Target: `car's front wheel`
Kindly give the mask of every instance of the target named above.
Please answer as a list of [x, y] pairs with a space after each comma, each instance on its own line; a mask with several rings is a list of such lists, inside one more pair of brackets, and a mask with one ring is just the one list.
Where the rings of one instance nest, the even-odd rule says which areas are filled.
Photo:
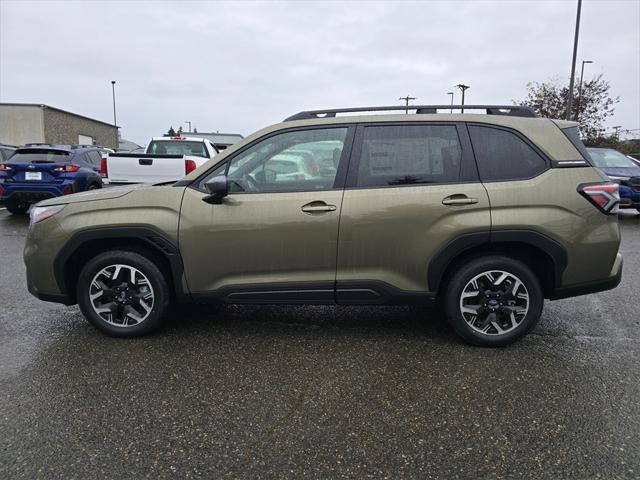
[[79, 306], [86, 319], [97, 328], [108, 335], [120, 337], [134, 337], [147, 334], [157, 329], [161, 323], [169, 307], [170, 295], [168, 284], [163, 274], [156, 264], [146, 257], [138, 253], [129, 251], [107, 251], [91, 259], [82, 270], [78, 278], [77, 291], [77, 298]]
[[472, 260], [454, 273], [447, 285], [445, 295], [445, 303], [447, 318], [458, 334], [469, 343], [481, 346], [502, 346], [507, 345], [521, 338], [537, 324], [542, 312], [544, 297], [538, 278], [526, 264], [512, 258], [501, 256], [487, 256]]

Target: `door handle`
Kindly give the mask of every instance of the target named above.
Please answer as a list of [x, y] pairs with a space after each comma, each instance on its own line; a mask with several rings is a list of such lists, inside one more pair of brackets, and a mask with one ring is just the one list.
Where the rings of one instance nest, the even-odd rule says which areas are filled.
[[336, 206], [327, 204], [322, 201], [316, 201], [303, 205], [301, 208], [302, 211], [306, 213], [318, 213], [334, 211], [336, 210]]
[[153, 163], [153, 159], [139, 159], [139, 164], [142, 165], [152, 165]]
[[479, 203], [477, 198], [469, 197], [463, 194], [455, 194], [444, 198], [442, 202], [443, 205], [452, 206], [467, 205]]

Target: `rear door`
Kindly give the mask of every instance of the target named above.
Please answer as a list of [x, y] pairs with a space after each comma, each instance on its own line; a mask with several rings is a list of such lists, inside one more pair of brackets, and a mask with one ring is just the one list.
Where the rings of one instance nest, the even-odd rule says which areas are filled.
[[336, 298], [339, 303], [363, 303], [393, 301], [395, 297], [421, 297], [431, 290], [428, 280], [428, 267], [437, 252], [454, 239], [472, 232], [486, 232], [488, 238], [490, 227], [490, 211], [487, 192], [479, 180], [467, 133], [463, 124], [449, 123], [411, 123], [398, 124], [371, 124], [358, 127], [344, 195], [339, 233]]

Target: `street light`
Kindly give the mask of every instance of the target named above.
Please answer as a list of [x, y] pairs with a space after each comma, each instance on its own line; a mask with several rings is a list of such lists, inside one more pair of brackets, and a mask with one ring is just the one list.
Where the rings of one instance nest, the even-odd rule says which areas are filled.
[[582, 88], [584, 69], [584, 65], [593, 63], [593, 61], [589, 60], [583, 60], [582, 62], [580, 79], [578, 91], [578, 95], [576, 109], [575, 120], [578, 121], [579, 111], [580, 111], [580, 107], [582, 96]]
[[578, 0], [577, 9], [575, 30], [572, 63], [570, 81], [568, 95], [567, 108], [565, 116], [566, 120], [570, 120], [572, 111], [573, 101], [573, 92], [575, 72], [577, 53], [579, 32], [581, 9], [582, 0]]
[[465, 91], [470, 88], [470, 86], [463, 84], [459, 84], [455, 86], [460, 89], [462, 92], [461, 104], [462, 106], [461, 113], [464, 113], [464, 107], [465, 95]]
[[[454, 98], [454, 92], [446, 92], [448, 93], [446, 94], [451, 96], [451, 100], [450, 102], [451, 106], [453, 106]], [[452, 107], [450, 110], [450, 113], [452, 113]]]
[[115, 92], [115, 87], [116, 81], [112, 80], [111, 82], [112, 86], [112, 92], [113, 108], [114, 126], [117, 125], [116, 116], [116, 111]]

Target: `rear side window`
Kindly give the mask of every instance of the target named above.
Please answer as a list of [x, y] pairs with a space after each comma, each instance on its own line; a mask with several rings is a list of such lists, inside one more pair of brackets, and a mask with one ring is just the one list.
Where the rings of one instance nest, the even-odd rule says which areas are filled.
[[358, 166], [357, 187], [365, 187], [390, 186], [439, 183], [454, 183], [459, 181], [461, 165], [462, 151], [456, 127], [452, 125], [400, 125], [396, 126], [370, 126], [365, 128], [362, 143], [362, 147]]
[[579, 152], [585, 160], [589, 161], [591, 158], [589, 153], [585, 146], [580, 138], [578, 126], [564, 129], [561, 130]]
[[90, 151], [86, 153], [89, 158], [90, 162], [91, 163], [95, 165], [100, 165], [101, 161], [101, 156], [99, 152], [97, 151]]
[[533, 177], [544, 171], [547, 167], [546, 160], [529, 145], [517, 135], [509, 131], [485, 126], [470, 125], [469, 130], [477, 162], [481, 180], [486, 181], [524, 179]]

